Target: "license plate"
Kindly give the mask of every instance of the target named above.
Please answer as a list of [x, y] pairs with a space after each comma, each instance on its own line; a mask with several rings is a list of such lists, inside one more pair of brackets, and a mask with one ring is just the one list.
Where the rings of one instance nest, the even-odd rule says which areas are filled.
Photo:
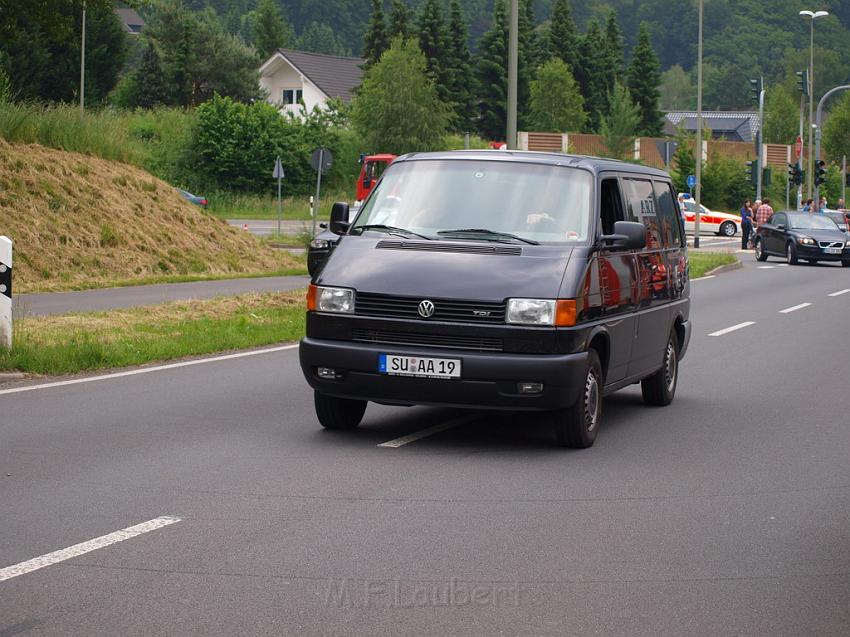
[[461, 359], [450, 359], [406, 356], [408, 355], [379, 354], [378, 371], [383, 374], [399, 376], [405, 376], [442, 379], [461, 378]]
[[833, 247], [828, 247], [830, 248], [825, 248], [824, 250], [826, 254], [839, 254], [843, 253], [841, 248]]

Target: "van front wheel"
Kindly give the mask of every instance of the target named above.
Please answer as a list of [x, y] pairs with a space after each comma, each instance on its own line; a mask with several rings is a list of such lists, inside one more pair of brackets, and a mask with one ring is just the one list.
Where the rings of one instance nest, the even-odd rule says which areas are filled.
[[678, 343], [675, 332], [671, 332], [666, 346], [663, 365], [657, 372], [641, 381], [641, 386], [643, 399], [646, 404], [656, 406], [668, 406], [673, 400], [678, 382]]
[[578, 399], [575, 404], [569, 407], [552, 412], [551, 417], [558, 446], [582, 449], [592, 446], [596, 438], [601, 419], [602, 405], [603, 376], [599, 356], [595, 350], [590, 350], [582, 390]]
[[321, 425], [325, 428], [335, 430], [350, 430], [356, 428], [360, 423], [365, 412], [367, 401], [347, 399], [330, 396], [315, 391], [314, 398], [315, 410]]

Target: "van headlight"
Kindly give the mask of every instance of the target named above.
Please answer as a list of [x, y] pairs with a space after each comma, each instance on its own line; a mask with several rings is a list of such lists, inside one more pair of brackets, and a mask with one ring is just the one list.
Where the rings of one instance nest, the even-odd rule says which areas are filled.
[[308, 310], [321, 312], [334, 313], [345, 313], [350, 314], [354, 313], [355, 305], [355, 292], [351, 289], [311, 285], [308, 289], [307, 302]]
[[572, 299], [551, 300], [547, 299], [508, 299], [506, 311], [506, 323], [518, 325], [555, 326], [563, 327], [574, 326], [576, 322], [576, 302]]
[[329, 241], [324, 239], [313, 239], [310, 244], [310, 247], [314, 249], [327, 249], [329, 246]]

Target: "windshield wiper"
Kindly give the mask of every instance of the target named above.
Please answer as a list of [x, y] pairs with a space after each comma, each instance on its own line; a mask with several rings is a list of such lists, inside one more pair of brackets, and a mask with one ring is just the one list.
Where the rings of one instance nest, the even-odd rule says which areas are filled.
[[482, 238], [491, 237], [488, 240], [507, 242], [506, 240], [514, 240], [533, 245], [540, 245], [538, 241], [526, 238], [513, 234], [495, 231], [489, 229], [479, 228], [470, 228], [466, 229], [444, 230], [436, 233], [441, 236], [462, 235], [474, 235]]
[[407, 229], [381, 224], [366, 224], [368, 225], [358, 226], [354, 229], [362, 232], [368, 230], [382, 230], [390, 234], [405, 236], [414, 236], [428, 240], [432, 240], [432, 237], [427, 236]]

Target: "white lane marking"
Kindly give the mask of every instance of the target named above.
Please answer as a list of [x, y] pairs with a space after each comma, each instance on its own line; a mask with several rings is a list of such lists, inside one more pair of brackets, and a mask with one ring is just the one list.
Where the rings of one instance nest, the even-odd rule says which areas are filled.
[[479, 414], [473, 414], [445, 422], [406, 436], [401, 437], [378, 445], [377, 446], [383, 448], [397, 448], [435, 434], [460, 426], [478, 418]]
[[845, 294], [850, 293], [850, 289], [846, 289], [827, 295], [830, 297], [837, 297]]
[[784, 309], [778, 312], [784, 314], [788, 314], [798, 310], [803, 309], [812, 305], [811, 303], [803, 303], [801, 304]]
[[759, 266], [758, 269], [766, 270], [767, 269], [775, 269], [776, 266]]
[[0, 582], [85, 554], [90, 552], [158, 529], [181, 521], [179, 517], [169, 516], [162, 516], [103, 536], [62, 549], [7, 567], [0, 569]]
[[698, 277], [700, 278], [691, 279], [691, 282], [716, 278], [716, 275], [707, 275], [709, 276]]
[[776, 267], [787, 267], [790, 265], [787, 263], [781, 263], [776, 265], [778, 266]]
[[712, 337], [716, 337], [720, 336], [742, 329], [751, 326], [757, 323], [753, 321], [746, 321], [748, 322], [741, 323], [709, 334], [708, 336]]
[[0, 395], [12, 394], [51, 388], [112, 379], [192, 366], [278, 352], [297, 348], [298, 344], [284, 346], [238, 353], [169, 364], [89, 377], [26, 386], [0, 390]]

